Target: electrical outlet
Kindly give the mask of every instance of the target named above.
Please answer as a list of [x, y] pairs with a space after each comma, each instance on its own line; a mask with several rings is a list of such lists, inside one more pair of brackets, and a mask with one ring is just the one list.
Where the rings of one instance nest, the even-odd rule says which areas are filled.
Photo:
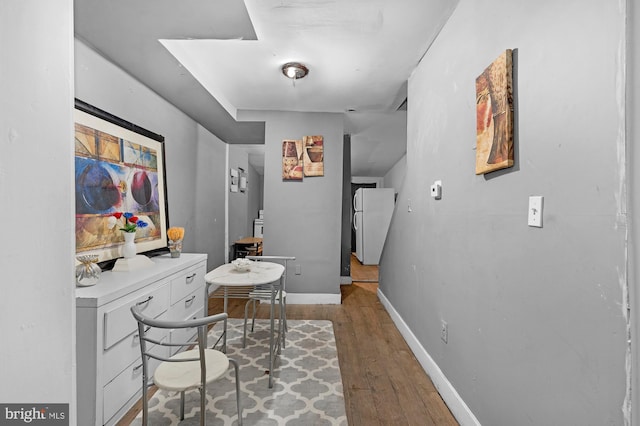
[[441, 320], [441, 339], [444, 343], [448, 343], [448, 325], [446, 321], [445, 320]]
[[295, 267], [295, 275], [301, 275], [302, 273], [301, 268], [301, 264], [296, 264]]

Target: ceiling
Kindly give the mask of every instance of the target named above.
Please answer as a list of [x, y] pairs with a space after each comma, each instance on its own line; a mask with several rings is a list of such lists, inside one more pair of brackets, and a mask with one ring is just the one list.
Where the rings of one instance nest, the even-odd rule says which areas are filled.
[[[454, 0], [244, 0], [75, 0], [75, 28], [76, 36], [183, 111], [226, 143], [250, 145], [252, 163], [260, 162], [259, 145], [264, 143], [264, 123], [237, 121], [238, 112], [245, 110], [262, 110], [336, 112], [345, 113], [345, 132], [352, 136], [352, 176], [382, 176], [406, 152], [406, 114], [402, 107], [406, 97], [407, 79], [458, 3]], [[290, 61], [303, 62], [309, 69], [309, 76], [294, 82], [282, 75], [281, 66]]]

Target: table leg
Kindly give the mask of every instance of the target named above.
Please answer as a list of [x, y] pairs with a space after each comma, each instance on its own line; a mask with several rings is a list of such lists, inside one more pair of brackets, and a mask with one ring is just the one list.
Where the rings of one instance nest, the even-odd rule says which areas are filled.
[[285, 347], [285, 334], [283, 318], [284, 310], [282, 290], [280, 287], [279, 294], [279, 305], [280, 311], [279, 315], [280, 315], [278, 324], [279, 328], [279, 332], [278, 336], [279, 340], [278, 349], [278, 354], [281, 354], [281, 348]]
[[274, 360], [274, 316], [275, 294], [274, 292], [275, 288], [272, 282], [270, 295], [271, 299], [270, 308], [270, 337], [269, 360], [269, 382], [268, 387], [271, 388], [273, 387], [273, 372], [275, 363]]
[[[225, 353], [227, 352], [227, 318], [225, 318], [224, 323], [223, 337], [222, 352]], [[228, 289], [225, 285], [224, 290], [223, 311], [225, 313], [227, 313], [228, 307]]]

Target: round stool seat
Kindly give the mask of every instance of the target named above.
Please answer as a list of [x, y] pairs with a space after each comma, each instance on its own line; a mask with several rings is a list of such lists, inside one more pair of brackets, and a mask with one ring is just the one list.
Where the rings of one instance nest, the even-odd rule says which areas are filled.
[[[177, 391], [181, 391], [198, 388], [201, 382], [200, 367], [200, 360], [195, 361], [179, 362], [162, 362], [155, 371], [153, 376], [154, 382], [158, 387], [166, 390]], [[229, 361], [226, 355], [219, 351], [211, 349], [205, 349], [206, 371], [206, 383], [209, 383], [219, 378], [225, 374], [229, 366]], [[193, 349], [175, 355], [170, 359], [199, 358], [199, 350]]]

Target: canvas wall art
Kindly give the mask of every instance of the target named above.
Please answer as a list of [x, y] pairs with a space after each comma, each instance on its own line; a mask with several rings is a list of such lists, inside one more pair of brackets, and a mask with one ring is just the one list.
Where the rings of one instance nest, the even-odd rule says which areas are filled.
[[120, 257], [120, 248], [124, 243], [123, 232], [108, 226], [109, 217], [115, 212], [130, 212], [149, 224], [146, 228], [137, 229], [135, 241], [138, 253], [150, 252], [167, 247], [167, 211], [164, 168], [164, 146], [160, 136], [147, 131], [148, 137], [131, 129], [142, 129], [81, 102], [76, 102], [75, 119], [75, 189], [76, 211], [76, 253], [81, 254], [98, 254], [100, 263]]
[[324, 176], [324, 155], [323, 136], [303, 136], [304, 172], [304, 176]]
[[303, 147], [302, 140], [284, 140], [282, 144], [282, 180], [296, 180], [298, 181], [303, 179]]
[[476, 164], [476, 174], [483, 174], [497, 170], [512, 167], [514, 163], [513, 137], [513, 79], [512, 50], [508, 49], [504, 52], [490, 65], [484, 71], [476, 80], [476, 111], [477, 115]]

